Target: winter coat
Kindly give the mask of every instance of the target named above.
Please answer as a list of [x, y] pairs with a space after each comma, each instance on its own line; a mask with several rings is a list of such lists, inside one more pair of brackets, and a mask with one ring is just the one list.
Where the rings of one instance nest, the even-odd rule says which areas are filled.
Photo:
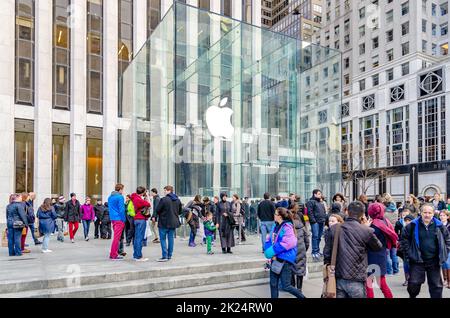
[[80, 213], [81, 213], [80, 208], [81, 208], [80, 204], [78, 200], [75, 201], [75, 203], [74, 205], [72, 200], [71, 200], [66, 203], [66, 209], [64, 219], [68, 222], [80, 222], [81, 218]]
[[259, 203], [257, 210], [257, 215], [261, 222], [274, 221], [275, 207], [274, 203], [272, 201], [268, 200], [264, 200]]
[[39, 231], [44, 234], [49, 234], [54, 232], [55, 228], [55, 220], [57, 217], [57, 215], [53, 207], [49, 210], [45, 211], [40, 208], [38, 209], [37, 216], [39, 220]]
[[7, 226], [11, 228], [12, 226], [13, 228], [13, 223], [16, 221], [22, 221], [27, 228], [28, 224], [28, 219], [24, 209], [24, 206], [22, 202], [13, 202], [6, 206], [6, 216]]
[[234, 201], [236, 202], [232, 202], [232, 211], [236, 225], [238, 225], [241, 220], [241, 224], [244, 218], [240, 219], [241, 213], [241, 205], [240, 201]]
[[139, 195], [136, 193], [134, 193], [130, 195], [131, 200], [133, 203], [135, 211], [135, 215], [134, 220], [147, 220], [150, 216], [151, 215], [145, 216], [141, 213], [146, 209], [150, 209], [151, 205], [149, 201], [145, 200]]
[[[220, 201], [218, 204], [217, 214], [217, 218], [219, 226], [219, 231], [221, 236], [227, 237], [229, 232], [230, 233], [233, 229], [234, 219], [232, 212], [232, 206], [230, 202], [226, 201]], [[226, 212], [227, 216], [224, 215]]]
[[123, 195], [116, 191], [113, 191], [109, 197], [108, 198], [108, 202], [109, 216], [111, 221], [120, 221], [124, 222], [126, 221], [125, 214], [125, 201]]
[[101, 220], [102, 224], [106, 224], [111, 222], [110, 218], [109, 207], [105, 205], [104, 206], [104, 210], [103, 215]]
[[156, 212], [158, 216], [158, 227], [168, 229], [176, 229], [181, 225], [179, 217], [182, 213], [182, 205], [177, 195], [173, 193], [169, 193], [163, 198], [162, 198], [157, 207]]
[[[368, 256], [368, 250], [378, 251], [382, 249], [382, 244], [376, 236], [373, 229], [365, 225], [361, 224], [354, 218], [348, 217], [345, 222], [341, 226], [336, 262], [336, 267], [335, 274], [336, 278], [361, 282], [365, 282], [367, 278]], [[331, 264], [332, 252], [332, 248], [337, 226], [337, 225], [331, 227], [327, 241], [324, 250], [324, 264]]]
[[28, 224], [34, 224], [35, 222], [35, 214], [33, 205], [33, 201], [29, 200], [29, 201], [24, 202], [24, 206], [25, 212], [27, 215], [28, 220]]
[[204, 226], [205, 236], [213, 236], [216, 230], [215, 224], [214, 224], [212, 220], [210, 221], [206, 221], [204, 222]]
[[281, 224], [276, 224], [273, 226], [269, 236], [265, 243], [264, 250], [265, 257], [268, 259], [272, 259], [274, 256], [278, 259], [289, 263], [292, 265], [296, 265], [297, 249], [297, 238], [294, 232], [293, 224], [289, 221], [285, 221]]
[[306, 203], [310, 224], [321, 223], [325, 223], [326, 219], [326, 210], [324, 205], [319, 200], [314, 197], [313, 197]]
[[66, 207], [66, 203], [62, 203], [58, 202], [56, 204], [55, 202], [54, 208], [58, 218], [64, 218], [65, 211]]
[[104, 211], [106, 207], [104, 205], [100, 204], [101, 205], [97, 204], [92, 208], [94, 209], [95, 217], [96, 217], [98, 221], [102, 221], [104, 213]]
[[310, 236], [308, 231], [301, 220], [297, 219], [294, 219], [294, 224], [296, 232], [297, 242], [297, 252], [295, 261], [295, 265], [292, 268], [292, 273], [299, 276], [306, 276], [307, 256], [307, 250], [309, 249], [310, 241]]
[[90, 204], [83, 204], [81, 207], [80, 212], [81, 210], [81, 219], [87, 221], [93, 221], [95, 218], [95, 214], [93, 206]]
[[153, 197], [153, 209], [152, 218], [158, 219], [157, 218], [157, 216], [156, 209], [161, 199], [159, 195], [157, 195]]
[[434, 200], [431, 202], [437, 211], [446, 210], [446, 205], [444, 201], [439, 201], [436, 205], [435, 202]]
[[183, 213], [190, 227], [193, 228], [198, 229], [200, 226], [200, 219], [202, 215], [202, 205], [198, 203], [193, 201], [189, 201], [183, 208]]
[[[402, 236], [400, 242], [400, 248], [402, 251], [405, 258], [411, 262], [416, 263], [424, 263], [421, 254], [419, 235], [419, 226], [424, 226], [423, 222], [422, 217], [418, 217], [405, 227], [402, 232]], [[438, 255], [436, 255], [439, 260], [439, 266], [446, 262], [448, 255], [450, 251], [450, 235], [447, 229], [440, 220], [433, 218], [432, 222], [434, 222], [436, 227], [436, 231], [438, 247]]]
[[[368, 250], [368, 266], [369, 264], [368, 275], [373, 274], [377, 276], [385, 276], [387, 272], [387, 266], [386, 268], [387, 260], [386, 248], [387, 246], [386, 237], [380, 229], [373, 224], [371, 224], [371, 228], [373, 229], [376, 236], [381, 243], [383, 248], [381, 250], [377, 251]], [[376, 265], [379, 270], [374, 271], [370, 265]]]

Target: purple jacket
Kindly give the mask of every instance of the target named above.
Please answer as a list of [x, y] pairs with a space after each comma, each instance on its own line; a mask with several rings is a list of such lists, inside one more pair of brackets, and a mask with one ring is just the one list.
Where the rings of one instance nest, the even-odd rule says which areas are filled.
[[289, 221], [284, 221], [281, 225], [275, 224], [266, 240], [265, 245], [265, 255], [268, 260], [275, 256], [280, 259], [288, 262], [292, 264], [295, 264], [297, 252], [297, 238], [295, 234], [293, 224]]
[[81, 215], [81, 219], [84, 220], [94, 220], [95, 218], [95, 213], [92, 205], [83, 204], [80, 209]]

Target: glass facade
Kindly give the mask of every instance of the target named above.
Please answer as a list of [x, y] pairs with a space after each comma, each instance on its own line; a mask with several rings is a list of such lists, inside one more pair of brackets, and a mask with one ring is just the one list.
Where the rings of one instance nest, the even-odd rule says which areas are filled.
[[34, 122], [28, 120], [16, 119], [15, 122], [15, 193], [28, 192], [33, 192], [34, 166]]
[[92, 113], [102, 114], [103, 110], [103, 0], [88, 0], [87, 5], [87, 85], [87, 112]]
[[86, 154], [86, 195], [90, 197], [95, 200], [102, 198], [103, 160], [103, 131], [101, 128], [87, 127], [87, 138], [86, 143], [87, 147]]
[[188, 197], [198, 194], [211, 196], [222, 191], [235, 192], [247, 197], [261, 197], [264, 192], [279, 193], [297, 192], [304, 198], [310, 196], [312, 189], [319, 186], [328, 197], [340, 187], [340, 152], [341, 56], [338, 51], [313, 45], [288, 36], [180, 3], [175, 3], [135, 57], [121, 78], [121, 99], [124, 117], [131, 119], [129, 128], [122, 130], [122, 138], [132, 142], [122, 143], [120, 180], [132, 188], [138, 185], [162, 189], [166, 184], [173, 184], [179, 196]]

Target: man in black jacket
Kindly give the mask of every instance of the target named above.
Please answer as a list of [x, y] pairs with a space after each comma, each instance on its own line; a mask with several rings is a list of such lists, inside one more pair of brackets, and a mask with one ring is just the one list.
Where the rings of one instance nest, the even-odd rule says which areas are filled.
[[105, 208], [103, 204], [102, 203], [101, 199], [99, 199], [93, 209], [94, 209], [95, 215], [96, 218], [94, 223], [95, 227], [94, 239], [98, 239], [99, 237], [99, 231], [101, 235], [101, 233], [100, 229], [101, 225], [101, 222], [103, 218]]
[[410, 275], [407, 288], [410, 298], [415, 298], [420, 292], [421, 286], [425, 281], [425, 275], [426, 273], [429, 290], [430, 298], [442, 298], [443, 284], [441, 277], [441, 266], [447, 259], [450, 248], [450, 236], [447, 229], [434, 215], [435, 209], [433, 205], [426, 203], [421, 208], [421, 215], [410, 223], [403, 229], [400, 246], [405, 258], [409, 261]]
[[260, 221], [260, 226], [262, 246], [262, 251], [264, 254], [264, 247], [267, 235], [269, 234], [274, 224], [275, 205], [270, 199], [270, 193], [263, 193], [264, 200], [259, 203], [257, 210], [257, 216]]
[[153, 199], [153, 212], [151, 220], [152, 224], [151, 223], [151, 228], [152, 232], [155, 236], [154, 240], [153, 238], [153, 243], [160, 243], [159, 237], [158, 224], [156, 209], [161, 199], [158, 194], [158, 190], [156, 188], [152, 188], [154, 189], [151, 189], [151, 195]]
[[326, 243], [324, 250], [324, 264], [331, 264], [333, 244], [337, 227], [340, 226], [340, 233], [338, 238], [338, 244], [335, 270], [337, 298], [366, 298], [366, 294], [365, 283], [367, 279], [368, 261], [368, 249], [379, 252], [382, 248], [382, 244], [375, 235], [374, 231], [365, 217], [365, 207], [363, 203], [358, 201], [354, 201], [348, 205], [348, 217], [342, 225], [335, 225], [331, 227], [329, 239]]
[[324, 226], [326, 219], [326, 212], [325, 207], [321, 201], [322, 192], [318, 189], [313, 190], [313, 195], [306, 205], [312, 234], [312, 256], [314, 261], [320, 261], [320, 257], [324, 255], [320, 251], [320, 243], [323, 232]]
[[[181, 202], [175, 193], [173, 193], [174, 190], [172, 186], [168, 185], [164, 189], [166, 196], [160, 200], [159, 204], [156, 208], [156, 213], [158, 217], [158, 224], [162, 253], [162, 257], [157, 261], [161, 262], [165, 262], [171, 259], [173, 252], [174, 238], [175, 230], [181, 225], [180, 223], [179, 216], [182, 212], [182, 207]], [[168, 242], [168, 248], [167, 245], [167, 240]]]

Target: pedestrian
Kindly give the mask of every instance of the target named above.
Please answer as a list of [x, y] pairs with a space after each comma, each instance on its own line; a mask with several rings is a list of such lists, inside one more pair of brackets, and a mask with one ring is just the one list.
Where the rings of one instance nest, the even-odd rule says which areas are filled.
[[[338, 239], [335, 271], [336, 283], [336, 298], [366, 298], [366, 291], [365, 284], [367, 279], [368, 259], [368, 250], [377, 251], [382, 250], [382, 245], [376, 236], [373, 229], [370, 227], [370, 223], [364, 215], [365, 207], [363, 203], [359, 201], [354, 201], [349, 204], [347, 208], [348, 217], [342, 225], [333, 225], [330, 229], [329, 238], [326, 242], [324, 250], [324, 264], [327, 265], [331, 264], [332, 255], [332, 250], [334, 239]], [[339, 237], [336, 237], [336, 232], [339, 228]]]
[[112, 223], [113, 229], [113, 238], [110, 251], [110, 256], [109, 256], [111, 260], [123, 260], [123, 256], [119, 255], [119, 242], [121, 239], [123, 231], [125, 224], [125, 204], [123, 196], [124, 185], [119, 183], [115, 185], [115, 190], [111, 194], [108, 199], [109, 216]]
[[244, 222], [244, 213], [243, 207], [238, 194], [233, 194], [232, 199], [232, 211], [235, 221], [235, 228], [237, 229], [238, 233], [238, 237], [240, 242], [245, 242], [246, 240], [243, 224]]
[[320, 258], [324, 255], [320, 251], [320, 243], [323, 232], [326, 219], [326, 211], [325, 206], [321, 203], [322, 196], [322, 192], [318, 189], [313, 190], [313, 195], [310, 199], [306, 204], [308, 212], [309, 220], [311, 226], [312, 238], [312, 253], [313, 261], [320, 261]]
[[151, 195], [153, 199], [153, 212], [151, 220], [151, 228], [152, 232], [155, 237], [152, 242], [156, 244], [160, 242], [159, 237], [158, 222], [158, 218], [156, 213], [156, 209], [161, 199], [156, 188], [152, 188], [151, 191]]
[[134, 221], [134, 233], [135, 231], [133, 247], [134, 250], [133, 255], [133, 259], [136, 261], [148, 261], [148, 258], [143, 258], [142, 252], [143, 242], [145, 236], [146, 228], [146, 223], [150, 216], [150, 211], [151, 205], [148, 199], [148, 193], [146, 188], [142, 186], [138, 186], [136, 189], [136, 192], [131, 194], [130, 198], [133, 204], [135, 212]]
[[261, 234], [262, 250], [264, 254], [264, 247], [268, 234], [271, 230], [274, 224], [275, 205], [273, 203], [270, 199], [270, 194], [266, 192], [263, 196], [265, 198], [258, 204], [257, 211], [257, 216], [260, 221], [260, 232]]
[[274, 215], [275, 223], [269, 234], [265, 243], [265, 257], [271, 262], [270, 279], [271, 298], [279, 298], [279, 283], [281, 279], [281, 286], [284, 291], [288, 292], [298, 298], [305, 298], [302, 292], [291, 285], [292, 271], [292, 267], [296, 265], [297, 247], [297, 239], [293, 222], [294, 222], [292, 213], [288, 210], [284, 208], [277, 208]]
[[38, 210], [37, 215], [39, 222], [39, 230], [44, 236], [42, 247], [42, 253], [49, 253], [53, 251], [49, 249], [50, 234], [53, 233], [55, 226], [55, 220], [57, 219], [57, 215], [54, 209], [51, 204], [51, 198], [46, 198], [43, 203]]
[[126, 195], [125, 203], [126, 209], [125, 233], [126, 241], [126, 246], [130, 246], [134, 239], [135, 233], [135, 225], [134, 223], [135, 209], [132, 201], [130, 195]]
[[[450, 252], [449, 255], [446, 261], [442, 266], [442, 270], [444, 279], [444, 283], [446, 288], [450, 288]], [[448, 211], [444, 210], [443, 209], [440, 213], [440, 220], [445, 227], [446, 227], [449, 232], [450, 229], [450, 222], [448, 222], [449, 217], [450, 215]]]
[[324, 231], [324, 235], [325, 243], [326, 245], [329, 239], [331, 227], [336, 224], [340, 224], [344, 223], [344, 218], [343, 218], [338, 214], [330, 214], [329, 218], [328, 219], [328, 223], [327, 227]]
[[58, 200], [57, 201], [54, 206], [55, 211], [57, 216], [56, 223], [57, 231], [58, 229], [57, 240], [60, 242], [64, 242], [64, 214], [65, 216], [66, 205], [64, 196], [59, 196]]
[[425, 203], [421, 209], [421, 215], [406, 226], [402, 234], [400, 246], [405, 256], [409, 261], [410, 273], [410, 277], [407, 288], [410, 298], [415, 298], [420, 292], [421, 286], [425, 281], [426, 274], [429, 291], [431, 298], [442, 298], [443, 283], [441, 277], [441, 267], [447, 260], [450, 247], [450, 236], [448, 230], [438, 219], [434, 217], [435, 209], [433, 204]]
[[167, 262], [172, 258], [173, 252], [175, 230], [181, 225], [179, 217], [182, 213], [182, 205], [180, 200], [174, 192], [174, 186], [168, 185], [164, 187], [165, 197], [161, 199], [156, 210], [158, 218], [159, 235], [161, 244], [162, 255], [163, 256], [156, 261], [163, 262]]
[[196, 195], [193, 200], [188, 202], [183, 209], [184, 216], [186, 221], [190, 228], [190, 233], [188, 247], [196, 247], [195, 240], [197, 232], [200, 227], [200, 221], [202, 208], [201, 195]]
[[386, 281], [386, 273], [387, 255], [386, 251], [392, 247], [397, 245], [398, 237], [390, 221], [384, 217], [385, 209], [384, 205], [376, 202], [369, 205], [369, 211], [368, 209], [369, 216], [372, 220], [370, 227], [373, 229], [376, 236], [383, 246], [383, 249], [379, 251], [368, 250], [368, 261], [369, 269], [366, 287], [367, 298], [374, 298], [373, 283], [374, 278], [375, 278], [385, 298], [393, 298], [392, 293]]
[[418, 199], [412, 194], [410, 194], [407, 198], [407, 199], [404, 205], [404, 209], [408, 209], [413, 216], [413, 217], [417, 217], [419, 213], [420, 207], [420, 203]]
[[294, 209], [290, 211], [293, 217], [293, 223], [297, 239], [297, 250], [296, 254], [295, 263], [292, 267], [292, 278], [291, 280], [292, 286], [296, 287], [302, 293], [303, 279], [307, 272], [307, 252], [309, 248], [310, 242], [310, 236], [302, 213], [297, 210], [299, 210], [298, 205], [293, 205]]
[[[404, 228], [408, 223], [407, 222], [408, 218], [410, 223], [414, 218], [409, 209], [410, 208], [404, 208], [400, 213], [400, 218], [396, 223], [394, 229], [399, 239], [400, 237], [401, 239], [402, 232]], [[407, 283], [409, 279], [409, 271], [408, 262], [403, 256], [403, 254], [399, 248], [398, 249], [399, 245], [397, 245], [397, 257], [399, 257], [403, 259], [403, 266], [405, 278], [405, 283], [404, 281], [403, 286], [407, 286]]]
[[95, 218], [94, 223], [95, 226], [94, 239], [98, 239], [101, 234], [101, 225], [104, 213], [105, 207], [102, 203], [102, 199], [98, 199], [95, 206], [94, 207]]
[[443, 210], [446, 210], [446, 205], [444, 201], [442, 201], [441, 194], [439, 193], [435, 193], [433, 198], [432, 203], [435, 209], [435, 212], [438, 213]]
[[[26, 201], [25, 202], [26, 208], [26, 212], [28, 216], [29, 220], [29, 228], [32, 236], [33, 242], [34, 240], [35, 245], [39, 245], [43, 243], [38, 240], [38, 239], [35, 234], [36, 233], [35, 226], [35, 218], [36, 220], [34, 209], [34, 202], [36, 195], [34, 192], [30, 192]], [[27, 195], [27, 192], [22, 195]]]
[[339, 203], [341, 207], [341, 211], [339, 212], [343, 212], [345, 209], [347, 204], [346, 201], [345, 197], [341, 192], [340, 194], [339, 192], [335, 194], [332, 199], [332, 204], [335, 203]]
[[213, 221], [213, 213], [209, 211], [207, 212], [206, 213], [206, 219], [204, 223], [205, 232], [207, 249], [207, 254], [210, 255], [214, 254], [214, 252], [212, 252], [212, 242], [215, 231], [216, 233], [217, 228]]
[[450, 197], [448, 197], [447, 200], [447, 210], [450, 211]]
[[365, 215], [367, 219], [368, 217], [368, 210], [369, 202], [367, 196], [365, 194], [361, 194], [358, 198], [358, 200], [364, 204], [365, 208]]
[[112, 237], [112, 233], [110, 216], [108, 204], [108, 202], [105, 202], [104, 205], [104, 210], [103, 215], [101, 220], [101, 224], [100, 233], [102, 239], [111, 239]]
[[218, 226], [222, 250], [225, 255], [227, 253], [232, 254], [231, 248], [235, 246], [234, 235], [234, 228], [235, 222], [232, 210], [232, 204], [227, 201], [227, 195], [224, 191], [220, 195], [221, 200], [218, 205]]
[[82, 205], [80, 209], [81, 213], [81, 218], [83, 226], [84, 234], [85, 241], [89, 241], [89, 231], [91, 222], [95, 220], [95, 214], [94, 209], [91, 203], [91, 198], [87, 195], [85, 202], [86, 203]]
[[68, 201], [66, 205], [66, 209], [64, 218], [67, 223], [68, 221], [69, 233], [71, 242], [74, 243], [74, 239], [79, 227], [79, 223], [81, 222], [81, 206], [79, 202], [76, 197], [76, 193], [72, 193], [70, 194], [71, 200]]
[[18, 194], [11, 194], [9, 199], [9, 203], [6, 209], [6, 219], [8, 236], [8, 249], [10, 257], [17, 256], [22, 256], [22, 246], [21, 242], [23, 230], [28, 227], [28, 219], [24, 209], [24, 206], [22, 200], [22, 196]]
[[[399, 243], [397, 250], [397, 256], [403, 259], [403, 266], [405, 278], [405, 281], [402, 286], [408, 286], [409, 276], [410, 278], [409, 264], [409, 260], [405, 257]], [[415, 218], [410, 214], [409, 214], [404, 217], [403, 222], [404, 220], [404, 225], [401, 231], [401, 235], [398, 237], [401, 238], [402, 236], [406, 226], [412, 222]]]
[[393, 226], [398, 220], [398, 210], [393, 198], [392, 197], [389, 193], [385, 193], [384, 195], [383, 193], [383, 203], [385, 206], [385, 216], [391, 223]]

